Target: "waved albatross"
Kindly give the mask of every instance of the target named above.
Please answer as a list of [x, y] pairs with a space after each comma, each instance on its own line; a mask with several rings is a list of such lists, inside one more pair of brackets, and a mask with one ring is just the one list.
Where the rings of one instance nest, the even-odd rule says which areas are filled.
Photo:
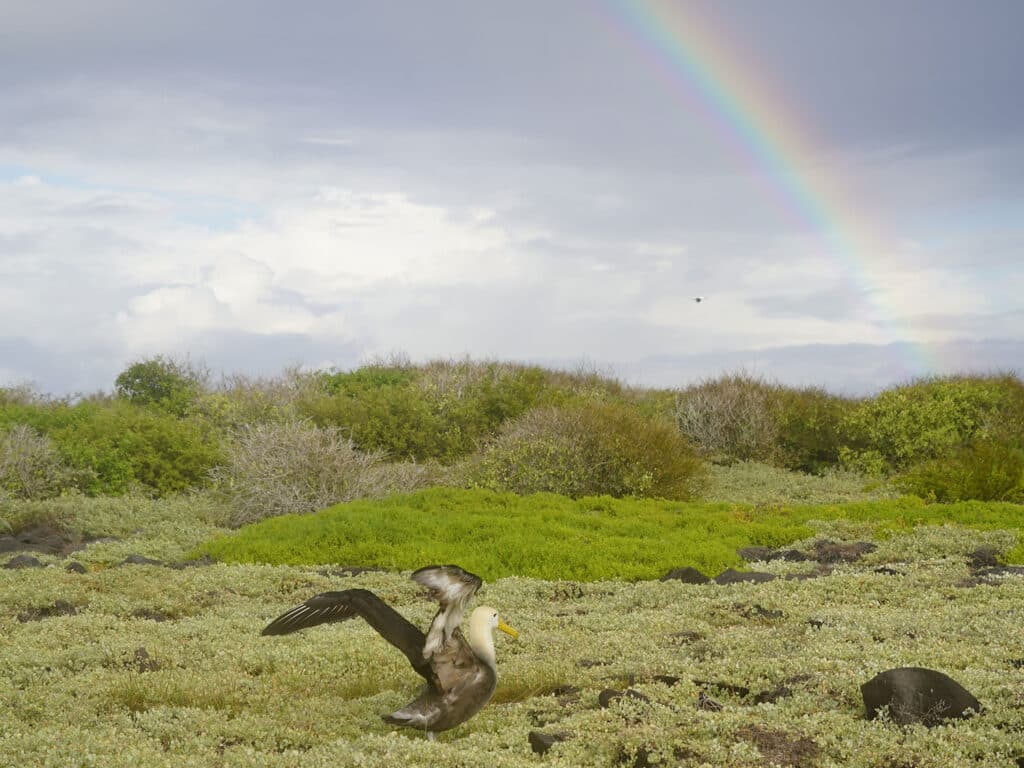
[[426, 681], [426, 685], [418, 697], [404, 707], [381, 718], [389, 723], [424, 730], [432, 741], [436, 732], [450, 729], [468, 720], [489, 701], [495, 690], [497, 679], [493, 630], [499, 629], [516, 638], [518, 633], [502, 621], [494, 608], [479, 606], [470, 615], [467, 641], [460, 629], [466, 604], [483, 583], [479, 577], [453, 565], [424, 567], [414, 572], [411, 578], [429, 589], [429, 595], [441, 604], [426, 635], [372, 592], [362, 588], [321, 593], [281, 615], [262, 630], [262, 635], [285, 635], [304, 628], [361, 616], [386, 640], [405, 655], [413, 667]]

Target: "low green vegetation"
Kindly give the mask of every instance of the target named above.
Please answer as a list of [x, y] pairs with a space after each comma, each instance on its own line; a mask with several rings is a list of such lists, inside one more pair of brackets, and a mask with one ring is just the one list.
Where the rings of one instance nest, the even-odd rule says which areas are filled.
[[[314, 515], [278, 517], [215, 539], [198, 550], [225, 562], [284, 564], [334, 564], [408, 571], [429, 562], [455, 562], [489, 579], [511, 576], [585, 581], [655, 579], [676, 567], [693, 566], [711, 575], [742, 563], [735, 550], [747, 545], [781, 546], [811, 536], [813, 521], [841, 521], [862, 527], [866, 535], [877, 536], [925, 525], [959, 525], [981, 530], [1019, 530], [1024, 520], [1018, 505], [971, 502], [945, 505], [927, 505], [912, 497], [891, 501], [830, 505], [788, 505], [755, 507], [723, 503], [697, 503], [588, 497], [576, 500], [547, 493], [529, 496], [440, 488], [378, 501], [364, 500], [343, 504]], [[1007, 557], [1024, 562], [1024, 547], [1018, 545]]]

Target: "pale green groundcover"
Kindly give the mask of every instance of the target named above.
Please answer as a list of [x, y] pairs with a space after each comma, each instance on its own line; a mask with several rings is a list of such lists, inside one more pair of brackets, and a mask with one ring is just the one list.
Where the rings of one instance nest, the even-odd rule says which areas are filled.
[[[474, 719], [430, 743], [420, 734], [387, 726], [378, 717], [407, 702], [419, 684], [404, 658], [359, 621], [324, 626], [283, 638], [261, 638], [258, 631], [270, 618], [318, 591], [359, 586], [374, 590], [421, 626], [434, 612], [405, 574], [324, 575], [314, 568], [221, 565], [180, 570], [152, 566], [100, 567], [121, 554], [105, 544], [79, 558], [93, 567], [84, 575], [64, 572], [64, 561], [43, 557], [49, 568], [0, 572], [0, 762], [13, 766], [405, 766], [631, 766], [642, 749], [649, 764], [735, 768], [786, 764], [785, 750], [762, 755], [752, 733], [766, 733], [784, 744], [810, 738], [817, 747], [791, 757], [801, 766], [953, 768], [965, 766], [1011, 767], [1024, 751], [1024, 578], [1007, 576], [996, 586], [964, 588], [966, 552], [985, 544], [1005, 549], [1015, 543], [1013, 534], [929, 527], [887, 540], [861, 563], [839, 567], [829, 578], [729, 586], [607, 582], [580, 584], [510, 578], [486, 585], [479, 598], [499, 608], [521, 637], [497, 639], [500, 682], [495, 700]], [[931, 729], [865, 720], [858, 686], [881, 670], [902, 665], [928, 666], [950, 674], [978, 697], [986, 711], [973, 719]], [[724, 690], [708, 690], [724, 707], [719, 713], [696, 709], [696, 679], [720, 681], [763, 692], [786, 682], [793, 695], [757, 705]], [[624, 688], [630, 679], [650, 700], [598, 708], [597, 694], [604, 687]], [[526, 738], [534, 728], [569, 736], [541, 758], [532, 754]], [[60, 600], [78, 612], [26, 621]], [[760, 567], [780, 573], [806, 571], [809, 565], [774, 562]], [[860, 533], [841, 523], [820, 527], [832, 536]], [[653, 680], [654, 674], [680, 677], [673, 687]], [[150, 549], [151, 554], [176, 550], [169, 540]], [[882, 563], [905, 575], [874, 573]], [[144, 646], [149, 661], [135, 657]]]

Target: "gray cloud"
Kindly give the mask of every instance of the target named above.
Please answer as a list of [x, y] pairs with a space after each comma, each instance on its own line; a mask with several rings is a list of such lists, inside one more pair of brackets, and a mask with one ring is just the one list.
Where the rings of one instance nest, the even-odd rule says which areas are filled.
[[[869, 386], [863, 370], [884, 375], [892, 363], [885, 344], [1022, 338], [1019, 253], [1024, 231], [1024, 107], [1015, 94], [1024, 56], [1017, 38], [1024, 10], [1012, 0], [995, 0], [983, 11], [958, 3], [761, 3], [703, 4], [772, 110], [801, 120], [801, 156], [784, 158], [783, 174], [767, 175], [731, 120], [716, 115], [678, 66], [668, 81], [658, 71], [669, 60], [635, 40], [615, 6], [530, 1], [498, 7], [466, 2], [247, 3], [51, 2], [8, 8], [0, 41], [0, 334], [6, 339], [0, 377], [38, 379], [57, 392], [108, 386], [125, 360], [160, 352], [191, 353], [218, 367], [264, 372], [288, 363], [351, 365], [366, 356], [402, 349], [415, 358], [470, 355], [606, 363], [658, 377], [662, 358], [706, 365], [766, 359], [841, 386]], [[834, 200], [802, 197], [784, 173], [806, 173], [839, 191]], [[861, 368], [836, 364], [845, 348]], [[845, 251], [830, 240], [837, 225]]]

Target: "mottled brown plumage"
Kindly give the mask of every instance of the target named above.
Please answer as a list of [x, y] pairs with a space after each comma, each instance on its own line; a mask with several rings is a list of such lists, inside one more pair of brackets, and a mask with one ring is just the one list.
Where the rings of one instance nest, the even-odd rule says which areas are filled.
[[496, 610], [481, 605], [471, 615], [467, 639], [460, 630], [466, 604], [483, 583], [480, 578], [454, 565], [423, 567], [412, 574], [412, 578], [429, 589], [431, 597], [441, 605], [426, 635], [369, 590], [355, 589], [318, 594], [280, 616], [264, 628], [262, 635], [283, 635], [305, 628], [361, 616], [386, 640], [401, 651], [427, 683], [420, 695], [403, 708], [383, 717], [386, 722], [425, 730], [432, 739], [433, 733], [449, 729], [466, 721], [486, 705], [495, 690], [497, 679], [492, 632], [496, 627], [516, 637], [516, 632], [500, 621]]

